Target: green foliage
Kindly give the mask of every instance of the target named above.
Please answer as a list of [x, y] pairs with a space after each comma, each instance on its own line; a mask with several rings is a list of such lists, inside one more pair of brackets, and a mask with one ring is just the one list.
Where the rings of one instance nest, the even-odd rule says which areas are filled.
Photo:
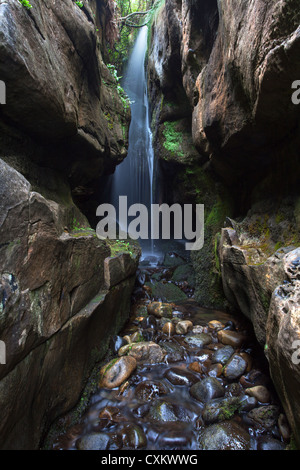
[[83, 8], [84, 5], [83, 2], [77, 0], [76, 2], [75, 0], [76, 5], [77, 5], [81, 8]]
[[[130, 26], [123, 22], [121, 22], [119, 30], [119, 38], [113, 45], [107, 44], [107, 48], [108, 62], [114, 64], [119, 74], [121, 74], [126, 66], [130, 50], [131, 50], [139, 31], [138, 25], [146, 23], [149, 17], [144, 17], [144, 15], [137, 15], [130, 18], [130, 23], [135, 25], [134, 26]], [[117, 6], [117, 13], [119, 18], [124, 18], [133, 13], [147, 11], [153, 7], [154, 0], [116, 0]]]
[[25, 8], [29, 10], [30, 8], [31, 10], [32, 6], [28, 0], [19, 0], [19, 1]]
[[111, 64], [107, 64], [107, 68], [109, 69], [111, 74], [114, 78], [116, 82], [116, 89], [120, 98], [124, 108], [126, 109], [129, 108], [130, 104], [130, 101], [126, 93], [120, 84], [120, 82], [119, 82], [122, 77], [118, 75], [117, 69], [116, 69], [115, 65]]
[[163, 133], [165, 140], [163, 144], [166, 150], [170, 152], [172, 155], [176, 155], [180, 157], [184, 157], [184, 153], [182, 151], [180, 143], [182, 140], [182, 135], [176, 128], [176, 122], [165, 122], [164, 124]]

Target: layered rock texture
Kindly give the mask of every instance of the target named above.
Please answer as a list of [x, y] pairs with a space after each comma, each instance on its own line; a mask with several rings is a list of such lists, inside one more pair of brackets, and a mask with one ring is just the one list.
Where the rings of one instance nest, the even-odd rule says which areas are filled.
[[[1, 411], [0, 440], [2, 449], [36, 449], [53, 421], [77, 403], [91, 369], [106, 355], [110, 337], [118, 332], [128, 318], [132, 291], [140, 253], [139, 248], [134, 246], [123, 253], [122, 246], [114, 246], [98, 239], [87, 218], [74, 203], [74, 198], [89, 216], [89, 209], [84, 198], [91, 197], [100, 177], [113, 171], [116, 164], [126, 156], [128, 127], [130, 116], [127, 106], [119, 95], [116, 82], [103, 61], [101, 52], [105, 23], [105, 2], [85, 2], [84, 8], [80, 8], [72, 0], [37, 2], [28, 11], [18, 0], [4, 1], [0, 0], [0, 77], [6, 84], [7, 101], [0, 109], [0, 336], [5, 345], [6, 363], [0, 365]], [[117, 274], [112, 267], [118, 265]]]
[[6, 85], [7, 105], [1, 107], [1, 145], [3, 158], [18, 157], [25, 154], [39, 163], [42, 159], [44, 167], [57, 169], [68, 178], [74, 196], [83, 200], [93, 192], [101, 175], [112, 172], [118, 162], [122, 161], [127, 153], [130, 110], [120, 98], [116, 81], [104, 63], [101, 51], [103, 47], [103, 36], [105, 29], [105, 1], [89, 1], [82, 9], [71, 0], [64, 2], [38, 2], [29, 10], [22, 6], [18, 0], [9, 2], [0, 1], [0, 19], [1, 23], [0, 42], [1, 46], [0, 75]]
[[[298, 256], [299, 238], [299, 141], [300, 107], [292, 102], [292, 85], [300, 76], [300, 15], [298, 2], [293, 0], [228, 2], [213, 0], [167, 0], [161, 3], [152, 24], [148, 66], [153, 128], [156, 159], [164, 182], [162, 197], [172, 202], [197, 202], [205, 205], [205, 247], [192, 255], [197, 280], [196, 297], [205, 306], [224, 306], [228, 300], [232, 308], [242, 312], [252, 320], [257, 337], [262, 347], [267, 343], [271, 371], [299, 444], [299, 414], [293, 403], [299, 401], [298, 390], [299, 374], [291, 361], [291, 341], [300, 334], [296, 320], [299, 316], [299, 286], [291, 277], [288, 266], [289, 260]], [[280, 287], [284, 282], [290, 283], [288, 295]], [[282, 337], [289, 338], [286, 345]]]

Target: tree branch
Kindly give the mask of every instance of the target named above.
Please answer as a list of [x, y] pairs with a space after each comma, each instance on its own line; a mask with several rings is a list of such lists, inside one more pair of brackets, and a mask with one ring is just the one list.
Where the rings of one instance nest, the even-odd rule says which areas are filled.
[[[127, 21], [127, 20], [136, 15], [144, 15], [148, 14], [151, 10], [146, 10], [148, 11], [140, 12], [135, 12], [131, 13], [128, 15], [124, 17], [119, 18], [119, 19], [122, 23], [126, 23]], [[130, 24], [130, 26], [133, 26], [133, 24]], [[138, 27], [137, 25], [134, 26]]]

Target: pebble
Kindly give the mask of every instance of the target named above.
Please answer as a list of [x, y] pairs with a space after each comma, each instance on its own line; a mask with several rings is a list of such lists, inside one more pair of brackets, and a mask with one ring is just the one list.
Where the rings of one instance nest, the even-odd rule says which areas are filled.
[[236, 411], [239, 409], [240, 403], [239, 398], [235, 397], [226, 397], [224, 398], [220, 398], [214, 399], [205, 404], [202, 415], [203, 420], [207, 424], [211, 424], [229, 419], [231, 419]]
[[257, 385], [266, 385], [268, 381], [268, 380], [264, 374], [258, 370], [254, 369], [253, 368], [250, 372], [240, 378], [240, 382], [243, 386], [245, 388], [250, 388]]
[[223, 397], [225, 393], [225, 390], [221, 383], [216, 378], [212, 377], [207, 377], [191, 386], [190, 391], [191, 396], [197, 400], [204, 403], [209, 401], [215, 398]]
[[170, 337], [170, 336], [174, 335], [175, 331], [175, 327], [173, 323], [172, 322], [169, 322], [165, 323], [162, 329], [162, 332], [168, 336]]
[[189, 331], [193, 329], [193, 324], [191, 321], [187, 320], [185, 321], [179, 321], [176, 325], [176, 333], [179, 334], [185, 334]]
[[99, 385], [102, 388], [106, 388], [111, 389], [117, 387], [123, 383], [132, 373], [136, 369], [137, 363], [134, 357], [124, 356], [117, 359], [114, 359], [107, 364], [101, 368], [100, 373], [101, 379]]
[[182, 369], [184, 368], [178, 368], [174, 367], [169, 369], [168, 369], [164, 375], [164, 377], [168, 379], [173, 385], [181, 385], [190, 386], [197, 382], [199, 379], [192, 373], [187, 370]]
[[220, 363], [223, 365], [225, 365], [233, 354], [234, 353], [234, 349], [231, 345], [227, 345], [215, 351], [212, 357], [212, 362], [215, 363]]
[[218, 340], [222, 343], [226, 345], [230, 345], [236, 348], [240, 348], [245, 340], [245, 339], [244, 335], [238, 332], [229, 330], [226, 330], [222, 329], [224, 330], [219, 330], [217, 334]]
[[126, 344], [120, 348], [118, 352], [118, 356], [123, 356], [127, 355], [131, 348], [132, 348], [132, 344], [130, 343], [128, 343]]
[[179, 421], [179, 419], [176, 415], [176, 411], [174, 406], [173, 404], [163, 400], [156, 400], [152, 405], [147, 416], [148, 416], [151, 420], [159, 422], [174, 422]]
[[165, 360], [169, 363], [182, 361], [186, 359], [186, 352], [184, 348], [178, 344], [177, 343], [165, 342], [160, 342], [159, 344], [163, 349], [166, 353]]
[[244, 373], [247, 367], [247, 363], [246, 363], [245, 359], [238, 354], [233, 354], [232, 356], [227, 363], [224, 369], [224, 375], [227, 379], [232, 380], [234, 380], [240, 378]]
[[250, 435], [240, 426], [238, 424], [231, 421], [226, 422], [213, 424], [209, 426], [200, 432], [198, 436], [198, 442], [200, 450], [250, 450], [251, 446], [250, 441]]
[[163, 362], [164, 358], [166, 354], [165, 350], [156, 343], [152, 341], [147, 342], [147, 341], [137, 343], [133, 343], [132, 346], [128, 352], [128, 356], [126, 357], [133, 358], [138, 362], [141, 361], [147, 364], [155, 364]]
[[119, 434], [121, 437], [123, 445], [124, 446], [129, 449], [139, 449], [144, 448], [147, 444], [147, 439], [143, 430], [140, 426], [137, 425], [132, 423], [127, 423], [129, 424], [122, 425], [124, 426], [120, 429]]
[[253, 361], [251, 356], [248, 353], [244, 352], [240, 352], [240, 356], [243, 357], [247, 364], [246, 373], [250, 371], [252, 368]]
[[184, 448], [182, 447], [187, 448], [190, 446], [191, 440], [191, 436], [183, 431], [172, 430], [168, 430], [170, 431], [167, 431], [160, 437], [158, 441], [158, 445], [160, 449], [169, 448], [169, 446], [172, 450], [177, 449]]
[[213, 320], [209, 322], [208, 325], [209, 328], [216, 330], [224, 329], [225, 325], [219, 321], [217, 320]]
[[76, 448], [79, 450], [107, 450], [109, 446], [110, 440], [109, 436], [103, 433], [91, 433], [79, 438], [76, 442]]
[[125, 335], [123, 338], [123, 340], [125, 344], [129, 344], [131, 343], [131, 339], [129, 335]]
[[223, 371], [223, 367], [222, 364], [218, 363], [216, 364], [211, 365], [210, 369], [208, 373], [209, 376], [214, 377], [219, 377], [221, 376]]
[[148, 304], [147, 308], [148, 314], [151, 314], [158, 318], [166, 317], [171, 318], [172, 316], [172, 312], [173, 310], [171, 305], [167, 303], [159, 302], [152, 302]]
[[151, 381], [144, 381], [137, 385], [134, 395], [137, 399], [144, 401], [149, 401], [159, 396], [167, 394], [169, 391], [167, 387], [161, 383], [156, 381], [157, 382]]
[[211, 336], [207, 334], [203, 333], [198, 333], [200, 334], [192, 334], [188, 336], [185, 337], [184, 342], [188, 344], [190, 346], [199, 348], [203, 348], [203, 347], [211, 342]]
[[279, 417], [279, 410], [278, 406], [274, 405], [264, 405], [253, 409], [247, 414], [247, 418], [252, 424], [256, 424], [268, 429], [272, 428], [277, 422]]
[[242, 395], [244, 396], [240, 397], [240, 411], [248, 412], [257, 406], [257, 400], [255, 397], [251, 397], [247, 395]]
[[269, 403], [270, 401], [270, 393], [266, 387], [262, 385], [259, 385], [251, 388], [247, 388], [245, 391], [246, 394], [250, 396], [255, 397], [259, 402], [264, 403]]
[[189, 364], [189, 368], [190, 370], [198, 373], [202, 373], [203, 372], [203, 368], [201, 364], [199, 362], [195, 361]]
[[266, 435], [267, 436], [259, 436], [257, 440], [257, 450], [266, 450], [270, 451], [283, 450], [285, 449], [286, 445], [278, 440]]

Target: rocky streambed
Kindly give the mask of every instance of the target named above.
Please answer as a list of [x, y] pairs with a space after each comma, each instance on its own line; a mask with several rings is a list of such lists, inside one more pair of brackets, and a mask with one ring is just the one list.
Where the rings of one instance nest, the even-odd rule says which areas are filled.
[[[290, 440], [289, 426], [269, 377], [267, 361], [253, 334], [251, 325], [242, 317], [234, 317], [225, 312], [201, 308], [193, 299], [193, 281], [187, 276], [188, 266], [183, 269], [187, 278], [174, 282], [174, 272], [179, 266], [170, 266], [170, 261], [167, 266], [141, 266], [134, 293], [130, 320], [122, 333], [111, 340], [111, 356], [97, 373], [97, 383], [86, 408], [75, 423], [73, 414], [60, 419], [61, 432], [56, 433], [49, 445], [53, 450], [115, 450], [119, 449], [176, 450], [282, 450], [288, 448]], [[164, 285], [176, 297], [180, 300], [165, 301], [162, 296]], [[162, 297], [153, 294], [157, 289], [157, 283], [161, 284], [158, 290]]]

